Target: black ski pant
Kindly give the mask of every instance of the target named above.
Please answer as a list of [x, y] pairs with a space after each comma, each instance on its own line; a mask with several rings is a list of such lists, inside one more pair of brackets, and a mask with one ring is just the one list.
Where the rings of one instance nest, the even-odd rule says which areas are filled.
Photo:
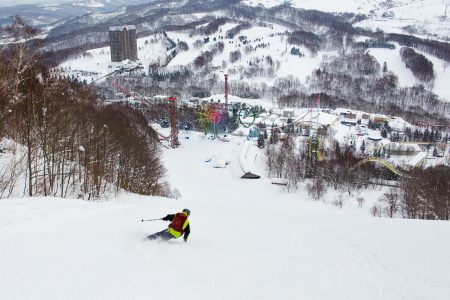
[[174, 238], [174, 236], [173, 235], [169, 233], [168, 229], [165, 229], [165, 230], [158, 232], [148, 236], [148, 237], [150, 240], [161, 239], [165, 241], [167, 241]]

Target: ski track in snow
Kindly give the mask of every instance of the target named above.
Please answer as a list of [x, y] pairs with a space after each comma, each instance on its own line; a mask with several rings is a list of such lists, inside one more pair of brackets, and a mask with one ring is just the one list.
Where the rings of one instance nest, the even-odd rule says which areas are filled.
[[[448, 222], [423, 222], [415, 220], [374, 219], [369, 214], [367, 206], [364, 210], [350, 208], [339, 210], [332, 206], [309, 199], [303, 185], [294, 193], [288, 193], [278, 186], [272, 185], [262, 172], [260, 180], [242, 180], [239, 156], [244, 139], [234, 137], [227, 143], [200, 138], [194, 133], [187, 140], [180, 134], [180, 149], [164, 149], [163, 158], [171, 184], [180, 191], [181, 197], [177, 199], [125, 195], [109, 201], [91, 202], [70, 199], [30, 198], [0, 201], [0, 299], [157, 299], [311, 299], [374, 299], [413, 299], [450, 299], [450, 270]], [[163, 242], [145, 240], [146, 235], [164, 229], [168, 222], [159, 221], [142, 223], [141, 218], [158, 218], [185, 208], [191, 208], [191, 236], [186, 244], [181, 239]], [[231, 163], [224, 169], [212, 168], [212, 162], [206, 163], [205, 158], [215, 156], [227, 157]], [[262, 161], [257, 159], [255, 170], [263, 170]]]
[[[342, 244], [347, 247], [355, 253], [355, 256], [352, 261], [344, 265], [339, 275], [339, 281], [340, 285], [345, 283], [343, 279], [349, 273], [354, 269], [362, 264], [363, 264], [363, 274], [368, 278], [364, 281], [368, 286], [368, 290], [370, 290], [370, 285], [374, 283], [379, 286], [376, 290], [376, 299], [385, 299], [385, 293], [384, 295], [386, 273], [383, 267], [377, 262], [372, 260], [370, 254], [365, 253], [356, 246], [353, 245], [346, 241], [335, 232], [329, 233], [329, 237], [334, 238], [337, 242]], [[379, 283], [376, 283], [376, 279], [381, 279]]]

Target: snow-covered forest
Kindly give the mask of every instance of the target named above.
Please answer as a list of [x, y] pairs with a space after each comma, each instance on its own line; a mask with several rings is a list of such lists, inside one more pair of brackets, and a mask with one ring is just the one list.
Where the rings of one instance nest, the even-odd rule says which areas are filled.
[[[164, 168], [159, 159], [159, 149], [157, 135], [147, 124], [143, 115], [131, 108], [122, 106], [103, 106], [91, 88], [54, 76], [41, 66], [33, 49], [22, 43], [17, 43], [9, 54], [6, 50], [0, 63], [2, 82], [0, 88], [2, 109], [0, 117], [0, 126], [4, 147], [10, 155], [2, 158], [0, 178], [0, 194], [2, 198], [13, 196], [20, 182], [24, 194], [31, 196], [37, 195], [66, 197], [91, 198], [123, 189], [133, 192], [150, 195], [166, 195], [166, 184], [160, 181], [164, 174]], [[13, 24], [6, 28], [18, 41], [32, 37], [36, 32], [17, 16]], [[25, 178], [25, 183], [20, 181]]]

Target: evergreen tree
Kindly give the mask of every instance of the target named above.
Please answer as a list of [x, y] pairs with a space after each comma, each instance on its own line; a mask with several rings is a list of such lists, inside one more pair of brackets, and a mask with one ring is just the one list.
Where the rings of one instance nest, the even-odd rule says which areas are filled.
[[433, 157], [437, 157], [438, 155], [437, 149], [435, 144], [433, 152]]
[[412, 131], [410, 127], [407, 127], [406, 130], [407, 141], [412, 141]]
[[383, 69], [382, 68], [383, 73], [386, 73], [388, 71], [387, 64], [388, 63], [384, 62]]
[[272, 128], [270, 137], [269, 142], [271, 144], [277, 144], [279, 137], [278, 139], [278, 134], [277, 129], [273, 129]]
[[424, 132], [423, 139], [424, 142], [428, 142], [430, 137], [430, 133], [428, 127], [427, 127]]
[[361, 145], [360, 148], [362, 154], [364, 155], [365, 153], [366, 148], [365, 141], [363, 140]]
[[168, 128], [169, 127], [169, 123], [166, 116], [164, 116], [161, 118], [160, 125], [160, 126], [164, 128]]
[[373, 153], [373, 157], [378, 157], [378, 151], [376, 148]]
[[335, 144], [335, 154], [337, 159], [340, 159], [341, 157], [341, 151], [340, 146], [338, 141], [336, 141]]
[[414, 132], [413, 139], [413, 141], [419, 141], [420, 135], [419, 130], [416, 128]]
[[287, 132], [289, 133], [293, 133], [294, 129], [293, 122], [292, 118], [288, 118], [287, 123], [288, 124], [287, 128]]
[[356, 149], [356, 142], [353, 138], [350, 144], [350, 149], [352, 153], [354, 153]]
[[441, 132], [439, 132], [436, 128], [434, 140], [436, 142], [440, 142], [442, 138], [442, 136]]
[[390, 139], [391, 142], [395, 142], [397, 137], [396, 134], [391, 134]]
[[258, 138], [258, 147], [261, 149], [263, 149], [265, 145], [264, 135], [262, 134], [260, 134]]

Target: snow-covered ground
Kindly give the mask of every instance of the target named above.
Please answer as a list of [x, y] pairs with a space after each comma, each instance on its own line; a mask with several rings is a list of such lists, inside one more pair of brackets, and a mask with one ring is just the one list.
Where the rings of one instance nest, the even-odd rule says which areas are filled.
[[[231, 81], [241, 80], [243, 67], [247, 68], [252, 64], [256, 63], [267, 71], [271, 69], [274, 75], [263, 74], [259, 76], [252, 74], [251, 78], [245, 78], [248, 82], [259, 84], [263, 82], [269, 85], [273, 85], [277, 78], [291, 76], [298, 79], [306, 88], [309, 84], [309, 79], [313, 70], [319, 68], [325, 57], [333, 57], [339, 54], [335, 51], [320, 51], [315, 55], [303, 46], [297, 46], [304, 56], [292, 55], [290, 52], [293, 45], [288, 44], [287, 37], [283, 34], [288, 28], [274, 24], [270, 24], [266, 27], [256, 26], [242, 31], [232, 39], [225, 38], [227, 31], [235, 27], [237, 23], [226, 23], [219, 28], [218, 32], [210, 35], [209, 42], [200, 47], [194, 45], [197, 40], [203, 41], [204, 35], [191, 35], [190, 31], [173, 31], [167, 32], [167, 36], [175, 42], [185, 42], [190, 48], [186, 51], [180, 51], [168, 64], [169, 69], [192, 64], [197, 57], [203, 52], [208, 51], [219, 42], [223, 42], [224, 50], [213, 58], [212, 64], [217, 72], [227, 72]], [[93, 80], [100, 78], [120, 67], [121, 63], [111, 63], [109, 46], [87, 51], [84, 55], [71, 59], [59, 66], [64, 75], [76, 76], [79, 80], [85, 80], [89, 83]], [[138, 56], [146, 73], [150, 64], [165, 64], [169, 55], [173, 50], [167, 51], [168, 41], [162, 34], [156, 34], [147, 37], [138, 39]], [[388, 69], [398, 75], [400, 87], [410, 87], [420, 83], [402, 61], [399, 53], [401, 46], [395, 43], [397, 49], [369, 49], [369, 53], [377, 59], [381, 66], [386, 62]], [[433, 63], [436, 79], [433, 87], [428, 87], [444, 101], [450, 101], [450, 90], [446, 87], [450, 86], [450, 76], [448, 76], [448, 64], [444, 61], [426, 53], [422, 53]], [[230, 52], [240, 50], [242, 55], [241, 59], [233, 63], [229, 62]], [[272, 67], [266, 62], [269, 56], [273, 62]], [[358, 37], [356, 41], [364, 41], [367, 37]], [[246, 37], [245, 44], [238, 38]], [[247, 53], [246, 47], [252, 47], [251, 51]]]
[[[63, 63], [59, 66], [59, 70], [66, 75], [73, 76], [81, 81], [85, 80], [89, 83], [110, 73], [123, 66], [123, 63], [111, 62], [110, 46], [86, 51], [82, 54]], [[139, 60], [144, 68], [144, 72], [147, 72], [150, 64], [158, 63], [164, 65], [166, 61], [168, 54], [167, 48], [169, 44], [168, 41], [163, 34], [158, 33], [144, 38], [137, 39], [138, 55]]]
[[290, 3], [292, 6], [305, 9], [314, 9], [323, 11], [328, 12], [362, 12], [368, 11], [368, 5], [372, 6], [376, 1], [370, 0], [341, 0], [335, 1], [325, 2], [318, 0], [292, 0], [288, 1], [282, 0], [246, 0], [241, 2], [251, 6], [257, 6], [261, 5], [267, 7], [272, 7], [286, 3]]
[[[398, 77], [400, 87], [409, 87], [422, 83], [415, 78], [411, 70], [407, 69], [405, 63], [401, 60], [400, 53], [401, 46], [397, 43], [394, 43], [397, 49], [391, 49], [373, 48], [369, 49], [369, 54], [373, 55], [382, 67], [385, 61], [387, 64], [388, 70], [394, 72]], [[448, 88], [450, 85], [450, 68], [447, 67], [450, 65], [443, 60], [422, 51], [416, 49], [415, 51], [423, 55], [433, 63], [433, 68], [436, 78], [433, 86], [431, 89], [434, 93], [440, 96], [442, 100], [450, 102], [450, 89]]]
[[[258, 6], [273, 7], [288, 2], [293, 6], [298, 8], [318, 10], [333, 13], [341, 13], [348, 12], [367, 15], [368, 19], [357, 23], [356, 26], [367, 28], [374, 30], [380, 29], [387, 32], [396, 33], [407, 33], [405, 27], [413, 28], [418, 36], [434, 36], [439, 38], [448, 39], [450, 32], [450, 1], [446, 0], [391, 0], [387, 1], [373, 0], [336, 0], [332, 1], [310, 0], [244, 0], [243, 3], [252, 6]], [[447, 15], [445, 18], [446, 4], [447, 6]]]
[[[241, 180], [240, 152], [245, 145], [243, 138], [232, 137], [230, 142], [211, 140], [190, 132], [188, 139], [180, 135], [181, 147], [177, 149], [165, 149], [163, 157], [171, 184], [182, 194], [179, 199], [171, 199], [126, 195], [108, 201], [88, 202], [80, 200], [51, 198], [12, 199], [0, 201], [0, 299], [271, 299], [450, 299], [450, 239], [448, 222], [374, 218], [369, 213], [370, 204], [381, 195], [382, 191], [373, 190], [363, 195], [366, 199], [363, 209], [357, 208], [355, 197], [344, 195], [345, 203], [343, 209], [309, 199], [304, 186], [294, 193], [288, 193], [265, 177], [259, 180]], [[144, 240], [146, 235], [163, 229], [167, 224], [161, 221], [141, 223], [141, 218], [158, 218], [186, 207], [191, 209], [191, 235], [187, 244], [180, 240], [159, 243]], [[205, 158], [213, 156], [229, 157], [231, 163], [224, 168], [214, 168]], [[328, 203], [338, 196], [330, 192], [325, 196]], [[251, 159], [261, 168], [263, 162], [251, 155]]]

